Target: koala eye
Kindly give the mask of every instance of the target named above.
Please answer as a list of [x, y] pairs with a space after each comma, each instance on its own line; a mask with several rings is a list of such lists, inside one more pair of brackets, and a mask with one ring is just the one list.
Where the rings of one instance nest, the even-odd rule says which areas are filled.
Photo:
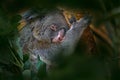
[[56, 31], [57, 31], [57, 26], [53, 24], [50, 26], [50, 28], [51, 30]]

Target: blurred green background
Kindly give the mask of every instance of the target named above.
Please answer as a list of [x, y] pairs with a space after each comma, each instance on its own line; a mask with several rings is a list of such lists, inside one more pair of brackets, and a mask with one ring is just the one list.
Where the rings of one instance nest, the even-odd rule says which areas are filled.
[[[120, 0], [33, 0], [1, 0], [0, 3], [0, 80], [23, 80], [23, 71], [24, 61], [28, 59], [28, 55], [23, 55], [19, 47], [17, 46], [19, 46], [18, 42], [19, 38], [17, 38], [18, 34], [17, 26], [20, 24], [18, 23], [21, 18], [18, 14], [20, 11], [31, 8], [39, 8], [46, 9], [48, 10], [53, 9], [57, 6], [62, 6], [83, 10], [87, 10], [93, 13], [94, 15], [94, 19], [93, 24], [99, 29], [101, 26], [101, 24], [104, 24], [109, 38], [112, 42], [111, 45], [108, 45], [107, 42], [104, 42], [104, 39], [100, 38], [98, 34], [97, 36], [96, 33], [92, 33], [98, 38], [96, 38], [97, 42], [97, 46], [98, 52], [95, 53], [100, 55], [90, 58], [88, 58], [83, 55], [77, 55], [68, 58], [65, 63], [62, 64], [65, 66], [61, 66], [60, 70], [53, 72], [50, 76], [46, 77], [45, 73], [42, 68], [44, 68], [44, 66], [41, 67], [40, 74], [37, 75], [42, 79], [40, 80], [67, 80], [65, 79], [74, 80], [120, 80], [120, 29]], [[82, 50], [83, 46], [81, 46], [79, 51], [75, 52], [77, 54], [77, 52], [84, 54], [86, 53]], [[29, 70], [27, 70], [24, 74], [29, 76]], [[27, 80], [31, 80], [28, 78], [24, 79]]]

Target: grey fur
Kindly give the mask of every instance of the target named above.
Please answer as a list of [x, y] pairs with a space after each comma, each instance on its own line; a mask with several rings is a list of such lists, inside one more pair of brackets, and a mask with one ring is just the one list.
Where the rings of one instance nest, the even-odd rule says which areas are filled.
[[[38, 55], [42, 61], [48, 65], [52, 65], [57, 64], [57, 59], [61, 59], [59, 57], [59, 55], [66, 56], [72, 54], [78, 41], [80, 38], [85, 28], [90, 24], [91, 18], [88, 16], [83, 17], [83, 18], [76, 22], [75, 23], [74, 21], [69, 30], [68, 26], [69, 27], [64, 17], [61, 12], [57, 11], [49, 13], [41, 20], [37, 19], [31, 23], [30, 24], [26, 24], [28, 25], [20, 31], [20, 42], [21, 46], [23, 49], [23, 51], [25, 51], [30, 54], [32, 64], [32, 68], [37, 72], [35, 68], [35, 65], [37, 62]], [[67, 32], [66, 31], [65, 39], [60, 43], [51, 43], [51, 35], [52, 31], [50, 31], [49, 27], [51, 24], [55, 24], [60, 27], [58, 29], [65, 28]], [[24, 50], [25, 49], [27, 50]]]

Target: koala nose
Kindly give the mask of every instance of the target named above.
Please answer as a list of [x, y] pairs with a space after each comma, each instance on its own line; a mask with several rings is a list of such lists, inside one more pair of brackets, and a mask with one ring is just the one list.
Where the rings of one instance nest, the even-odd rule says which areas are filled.
[[64, 31], [65, 33], [64, 29], [61, 29], [58, 33], [57, 37], [56, 35], [55, 38], [53, 38], [52, 42], [61, 42], [63, 40], [64, 36]]

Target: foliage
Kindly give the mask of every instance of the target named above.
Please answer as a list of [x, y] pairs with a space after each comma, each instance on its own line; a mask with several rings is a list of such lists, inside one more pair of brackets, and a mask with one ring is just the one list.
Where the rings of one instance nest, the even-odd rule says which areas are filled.
[[[43, 69], [44, 65], [41, 67], [39, 76], [43, 79], [48, 80], [62, 80], [66, 79], [73, 80], [80, 80], [78, 79], [87, 80], [119, 80], [120, 68], [119, 60], [120, 50], [120, 21], [120, 0], [78, 0], [74, 1], [66, 0], [58, 0], [60, 1], [52, 0], [34, 0], [34, 3], [33, 0], [2, 0], [0, 4], [0, 80], [23, 80], [22, 71], [24, 75], [25, 72], [23, 72], [23, 66], [26, 64], [23, 62], [27, 61], [27, 57], [29, 56], [23, 56], [23, 55], [19, 47], [18, 42], [19, 38], [15, 38], [19, 36], [18, 33], [17, 29], [18, 23], [20, 19], [20, 16], [18, 16], [19, 11], [23, 11], [25, 9], [32, 8], [36, 8], [41, 9], [45, 8], [48, 10], [52, 9], [56, 7], [56, 5], [61, 6], [63, 6], [71, 8], [76, 8], [80, 10], [86, 10], [90, 11], [94, 15], [93, 22], [93, 23], [96, 27], [101, 28], [101, 24], [104, 24], [107, 32], [107, 34], [112, 43], [111, 47], [105, 43], [100, 37], [96, 35], [98, 43], [100, 43], [101, 44], [97, 44], [98, 52], [95, 54], [101, 54], [96, 57], [99, 59], [93, 58], [87, 58], [81, 55], [75, 56], [68, 58], [68, 62], [64, 62], [60, 69], [52, 74], [48, 77], [45, 77], [45, 73]], [[79, 52], [84, 54], [83, 50], [82, 46], [80, 51]], [[30, 70], [25, 71], [27, 72], [28, 76], [30, 76], [29, 71]], [[78, 61], [80, 61], [80, 64], [78, 64]], [[17, 44], [18, 46], [14, 45]]]

